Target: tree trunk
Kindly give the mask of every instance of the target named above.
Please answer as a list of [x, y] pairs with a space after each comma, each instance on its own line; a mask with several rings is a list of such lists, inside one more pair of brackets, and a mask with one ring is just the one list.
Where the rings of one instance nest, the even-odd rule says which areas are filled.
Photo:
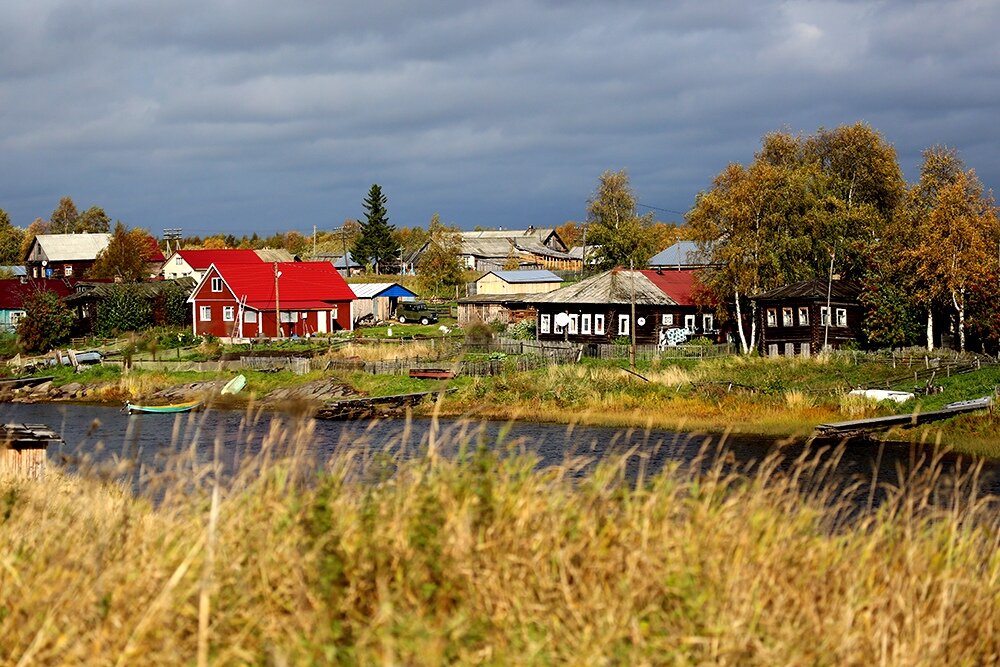
[[927, 315], [926, 338], [928, 352], [934, 350], [933, 327], [933, 313], [931, 308], [929, 306]]
[[734, 294], [735, 298], [736, 318], [739, 337], [740, 337], [741, 349], [744, 354], [749, 354], [749, 350], [743, 325], [739, 291], [737, 289]]
[[956, 294], [953, 290], [952, 295], [953, 304], [956, 310], [958, 318], [959, 352], [965, 352], [965, 333], [964, 302], [964, 287]]
[[751, 311], [752, 319], [751, 326], [750, 349], [747, 354], [756, 349], [757, 320], [758, 322], [757, 313], [757, 301], [751, 301]]

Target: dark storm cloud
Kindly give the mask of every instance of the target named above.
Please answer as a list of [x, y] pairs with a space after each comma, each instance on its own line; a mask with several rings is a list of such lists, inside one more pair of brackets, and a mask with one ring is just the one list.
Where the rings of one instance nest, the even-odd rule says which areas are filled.
[[359, 214], [368, 185], [378, 181], [390, 198], [390, 218], [399, 225], [425, 224], [435, 210], [460, 225], [554, 225], [580, 216], [602, 170], [628, 168], [641, 202], [682, 212], [728, 161], [750, 161], [763, 133], [778, 129], [806, 132], [864, 120], [895, 144], [908, 177], [914, 179], [921, 149], [940, 142], [955, 146], [990, 187], [999, 173], [993, 117], [998, 105], [997, 8], [986, 2], [663, 3], [659, 2], [390, 2], [358, 3], [183, 0], [157, 3], [40, 0], [0, 11], [1, 203], [20, 225], [51, 212], [61, 195], [71, 194], [80, 206], [103, 205], [112, 216], [156, 230], [178, 225], [193, 233], [263, 231], [337, 224]]

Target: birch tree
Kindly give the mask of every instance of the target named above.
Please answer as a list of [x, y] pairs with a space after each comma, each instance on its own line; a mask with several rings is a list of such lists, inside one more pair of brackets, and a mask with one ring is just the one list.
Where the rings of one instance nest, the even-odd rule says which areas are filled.
[[966, 350], [966, 314], [968, 307], [968, 295], [983, 274], [995, 272], [1000, 234], [995, 206], [991, 195], [987, 194], [973, 170], [957, 172], [952, 182], [941, 185], [935, 192], [936, 198], [920, 229], [921, 242], [916, 263], [918, 275], [929, 284], [935, 285], [949, 300], [955, 312], [960, 351]]

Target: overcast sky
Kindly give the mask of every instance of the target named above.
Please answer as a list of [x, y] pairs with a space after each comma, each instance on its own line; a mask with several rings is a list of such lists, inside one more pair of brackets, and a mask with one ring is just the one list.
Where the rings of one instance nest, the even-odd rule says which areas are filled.
[[383, 187], [393, 225], [425, 226], [434, 212], [458, 226], [552, 226], [583, 217], [601, 171], [627, 169], [639, 199], [665, 221], [678, 220], [727, 162], [749, 162], [768, 130], [806, 132], [865, 120], [895, 146], [908, 181], [916, 180], [921, 150], [936, 143], [953, 146], [991, 189], [1000, 179], [1000, 3], [987, 1], [881, 2], [575, 2], [515, 0], [493, 3], [445, 0], [384, 2], [276, 0], [34, 0], [2, 3], [0, 17], [0, 205], [21, 226], [51, 214], [61, 196], [71, 195], [80, 210], [100, 204], [112, 218], [159, 233], [178, 226], [187, 234], [270, 232], [332, 227], [363, 215], [362, 202], [372, 182]]

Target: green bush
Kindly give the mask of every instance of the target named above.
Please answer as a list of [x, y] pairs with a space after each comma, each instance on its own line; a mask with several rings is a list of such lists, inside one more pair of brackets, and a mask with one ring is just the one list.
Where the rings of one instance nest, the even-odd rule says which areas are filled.
[[50, 350], [70, 337], [74, 319], [73, 314], [54, 292], [47, 290], [38, 290], [29, 295], [24, 301], [25, 314], [17, 328], [18, 341], [26, 352], [42, 352]]
[[506, 330], [506, 335], [511, 338], [518, 340], [534, 340], [536, 337], [536, 324], [533, 319], [531, 320], [523, 320], [515, 324], [509, 325]]
[[136, 285], [123, 283], [111, 286], [109, 295], [99, 304], [94, 327], [96, 333], [101, 336], [113, 337], [129, 331], [141, 331], [149, 327], [153, 324], [151, 308], [149, 302], [139, 291]]

